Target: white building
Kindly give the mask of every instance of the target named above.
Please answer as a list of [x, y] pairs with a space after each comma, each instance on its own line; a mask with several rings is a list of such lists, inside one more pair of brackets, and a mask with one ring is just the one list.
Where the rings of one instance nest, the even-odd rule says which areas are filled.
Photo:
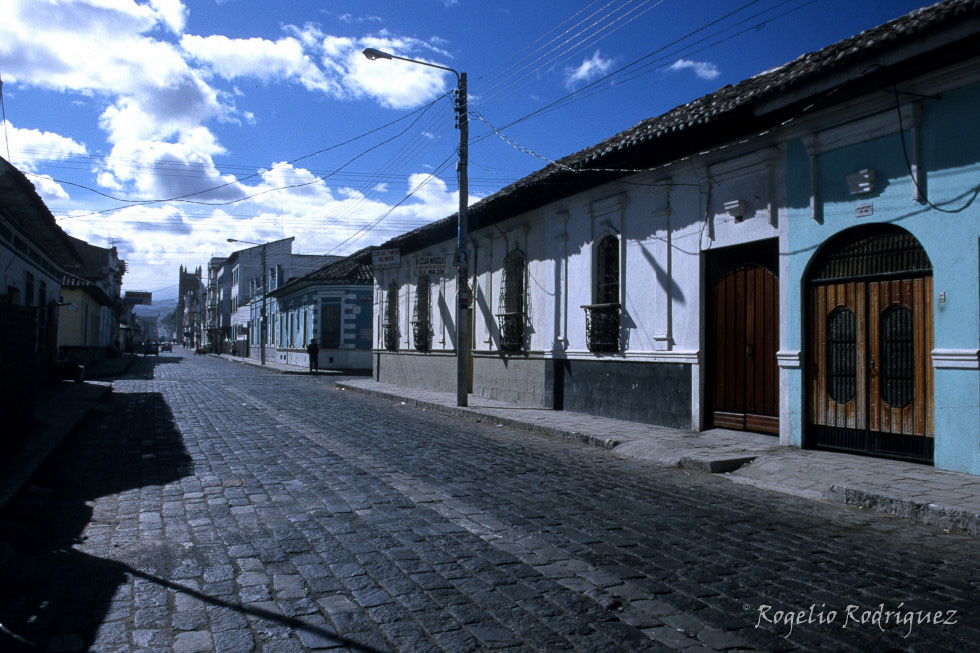
[[[967, 0], [946, 0], [691, 102], [550, 165], [472, 206], [469, 213], [471, 347], [469, 392], [483, 397], [698, 430], [720, 427], [779, 435], [779, 443], [933, 462], [939, 467], [980, 474], [980, 210], [974, 205], [980, 162], [980, 48], [980, 7]], [[386, 382], [453, 392], [456, 381], [455, 215], [381, 244], [381, 249], [398, 250], [399, 267], [375, 269], [375, 379]]]

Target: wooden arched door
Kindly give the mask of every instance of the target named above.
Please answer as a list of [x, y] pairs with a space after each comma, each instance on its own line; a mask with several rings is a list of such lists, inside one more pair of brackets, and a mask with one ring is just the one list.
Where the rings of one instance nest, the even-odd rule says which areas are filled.
[[850, 231], [828, 244], [814, 265], [808, 285], [808, 346], [807, 369], [808, 405], [807, 444], [815, 447], [930, 462], [933, 455], [934, 417], [932, 351], [933, 346], [932, 267], [919, 242], [907, 232], [890, 226]]
[[776, 356], [779, 340], [778, 277], [763, 265], [747, 264], [730, 271], [714, 284], [710, 301], [714, 338], [708, 345], [710, 356], [710, 420], [715, 427], [779, 434], [778, 404], [779, 382]]

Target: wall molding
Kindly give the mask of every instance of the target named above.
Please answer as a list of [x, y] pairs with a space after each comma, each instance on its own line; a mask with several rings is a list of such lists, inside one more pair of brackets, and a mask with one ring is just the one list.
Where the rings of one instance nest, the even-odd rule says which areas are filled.
[[980, 369], [980, 350], [976, 349], [934, 349], [931, 353], [934, 369]]
[[789, 351], [777, 351], [776, 355], [778, 367], [784, 369], [800, 369], [802, 366], [802, 358], [800, 350], [791, 350]]

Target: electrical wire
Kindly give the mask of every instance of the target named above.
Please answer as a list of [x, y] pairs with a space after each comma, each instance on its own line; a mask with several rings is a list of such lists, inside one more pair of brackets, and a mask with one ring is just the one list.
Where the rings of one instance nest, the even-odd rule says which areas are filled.
[[0, 118], [3, 122], [5, 143], [7, 154], [7, 160], [9, 163], [11, 158], [10, 151], [9, 135], [7, 128], [8, 123], [7, 122], [5, 107], [3, 92], [3, 88], [2, 69], [0, 69]]

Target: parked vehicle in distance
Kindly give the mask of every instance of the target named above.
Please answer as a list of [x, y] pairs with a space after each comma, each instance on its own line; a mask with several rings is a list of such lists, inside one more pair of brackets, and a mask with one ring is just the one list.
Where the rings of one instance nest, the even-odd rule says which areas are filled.
[[63, 352], [59, 351], [58, 357], [54, 363], [56, 377], [61, 380], [71, 380], [80, 384], [84, 379], [85, 367], [68, 358]]
[[160, 351], [172, 352], [172, 345], [173, 344], [168, 341], [167, 342], [163, 342], [160, 346]]
[[159, 355], [159, 346], [157, 342], [153, 341], [144, 343], [143, 348], [143, 356], [152, 355]]

